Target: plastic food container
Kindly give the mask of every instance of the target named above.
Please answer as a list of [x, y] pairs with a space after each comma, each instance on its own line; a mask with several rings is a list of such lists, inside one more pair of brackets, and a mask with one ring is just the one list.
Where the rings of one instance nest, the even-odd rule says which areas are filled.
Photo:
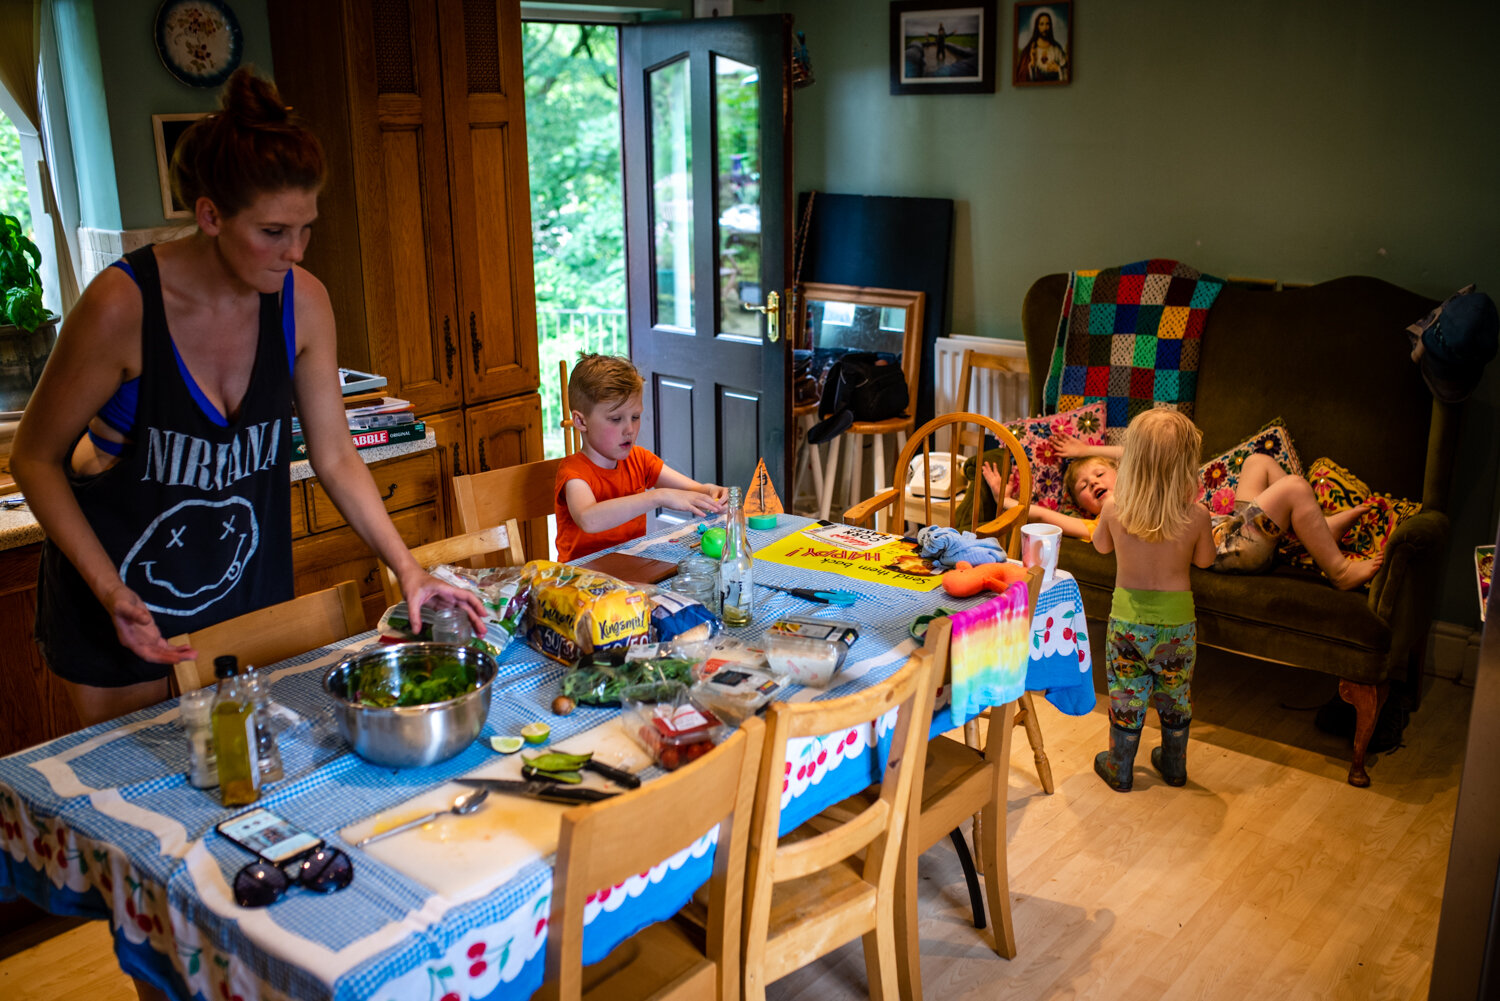
[[[634, 699], [631, 688], [622, 693], [622, 718], [627, 732], [643, 746], [663, 769], [672, 771], [704, 755], [714, 746], [716, 735], [721, 732], [722, 724], [711, 712], [699, 708], [687, 699], [687, 687], [678, 683], [671, 696], [653, 702]], [[659, 686], [652, 686], [653, 693], [660, 694]]]
[[754, 715], [763, 707], [784, 687], [782, 681], [769, 672], [744, 665], [735, 665], [714, 671], [701, 677], [690, 691], [695, 702], [711, 711], [724, 721], [735, 726]]
[[833, 640], [783, 633], [768, 632], [764, 641], [766, 657], [771, 670], [787, 676], [795, 684], [820, 688], [826, 687], [842, 664], [847, 647]]

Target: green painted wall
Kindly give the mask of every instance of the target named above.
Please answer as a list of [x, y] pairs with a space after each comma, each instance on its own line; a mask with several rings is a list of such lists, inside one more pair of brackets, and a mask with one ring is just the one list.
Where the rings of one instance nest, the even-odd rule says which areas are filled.
[[[163, 217], [151, 119], [151, 114], [215, 110], [219, 89], [191, 87], [178, 81], [163, 65], [155, 49], [153, 27], [159, 0], [110, 0], [94, 4], [100, 54], [108, 101], [108, 117], [122, 228], [158, 227], [168, 221]], [[234, 0], [231, 6], [241, 26], [243, 45], [242, 64], [251, 64], [263, 75], [273, 75], [267, 13], [263, 0]]]
[[[1470, 281], [1500, 298], [1500, 187], [1494, 179], [1500, 152], [1500, 65], [1492, 46], [1500, 31], [1500, 4], [1443, 0], [1417, 5], [1389, 0], [1243, 0], [1231, 4], [1189, 0], [1080, 0], [1075, 4], [1074, 81], [1069, 87], [1012, 88], [1013, 3], [999, 0], [999, 87], [994, 95], [892, 96], [889, 92], [889, 8], [878, 0], [786, 0], [745, 6], [790, 11], [807, 37], [818, 82], [795, 95], [795, 176], [798, 190], [953, 198], [957, 203], [951, 331], [1018, 339], [1020, 304], [1032, 280], [1046, 273], [1119, 264], [1152, 256], [1179, 258], [1214, 274], [1313, 282], [1348, 274], [1372, 274], [1439, 299]], [[1471, 547], [1496, 538], [1495, 489], [1500, 473], [1500, 367], [1494, 363], [1468, 408], [1462, 467], [1455, 486], [1453, 554], [1438, 612], [1443, 619], [1477, 625]], [[1379, 400], [1366, 417], [1378, 420]]]

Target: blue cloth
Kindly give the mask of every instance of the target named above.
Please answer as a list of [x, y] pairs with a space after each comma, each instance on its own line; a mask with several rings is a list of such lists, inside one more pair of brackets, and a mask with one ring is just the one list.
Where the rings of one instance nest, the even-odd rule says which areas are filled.
[[944, 526], [928, 526], [920, 530], [917, 536], [921, 555], [931, 559], [948, 569], [954, 569], [961, 560], [973, 566], [1006, 561], [1007, 557], [997, 538], [978, 538], [973, 532], [960, 531]]

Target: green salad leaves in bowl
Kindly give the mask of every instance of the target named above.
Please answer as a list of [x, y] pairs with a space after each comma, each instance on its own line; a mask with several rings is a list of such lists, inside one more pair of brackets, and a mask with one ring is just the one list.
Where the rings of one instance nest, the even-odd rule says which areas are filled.
[[456, 756], [477, 737], [487, 715], [497, 666], [494, 656], [476, 647], [434, 643], [410, 643], [380, 647], [363, 652], [327, 670], [322, 687], [331, 696], [338, 727], [355, 752], [372, 763], [396, 768], [429, 766]]

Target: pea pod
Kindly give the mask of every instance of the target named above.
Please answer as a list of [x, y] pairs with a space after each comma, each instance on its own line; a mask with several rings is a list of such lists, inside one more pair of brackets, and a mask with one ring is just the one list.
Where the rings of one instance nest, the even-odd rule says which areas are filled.
[[552, 751], [524, 759], [527, 765], [538, 771], [547, 772], [557, 772], [576, 771], [592, 760], [592, 752], [583, 754], [571, 754], [562, 752]]

